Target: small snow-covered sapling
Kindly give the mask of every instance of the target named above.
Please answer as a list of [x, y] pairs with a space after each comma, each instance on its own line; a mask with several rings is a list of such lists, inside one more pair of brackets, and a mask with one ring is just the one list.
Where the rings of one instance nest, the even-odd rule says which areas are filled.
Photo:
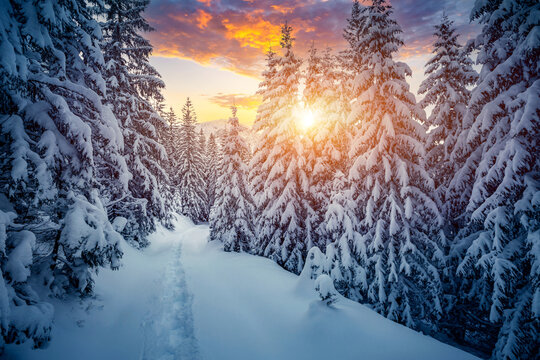
[[338, 298], [338, 293], [334, 286], [333, 280], [326, 274], [322, 274], [317, 277], [315, 284], [315, 289], [318, 293], [320, 297], [321, 301], [323, 301], [327, 306], [331, 306], [337, 302]]

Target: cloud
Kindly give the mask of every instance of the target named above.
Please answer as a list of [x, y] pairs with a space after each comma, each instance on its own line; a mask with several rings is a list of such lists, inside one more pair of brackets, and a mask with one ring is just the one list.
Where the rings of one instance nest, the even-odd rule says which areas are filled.
[[[312, 40], [321, 48], [328, 46], [338, 50], [345, 46], [342, 33], [351, 9], [351, 0], [201, 0], [153, 0], [147, 10], [146, 15], [150, 23], [157, 31], [147, 34], [154, 46], [154, 55], [190, 59], [206, 65], [211, 64], [243, 74], [258, 77], [264, 65], [264, 53], [270, 47], [279, 48], [280, 25], [287, 20], [293, 27], [296, 40], [295, 49], [300, 55], [304, 56]], [[404, 31], [403, 36], [406, 44], [399, 56], [406, 57], [431, 52], [433, 26], [439, 21], [443, 8], [456, 22], [459, 31], [465, 34], [464, 39], [470, 38], [477, 28], [468, 23], [468, 13], [474, 0], [452, 0], [436, 1], [414, 0], [393, 0], [394, 14]]]
[[256, 109], [259, 105], [261, 100], [260, 96], [256, 95], [244, 94], [239, 93], [231, 94], [218, 93], [217, 95], [205, 95], [209, 100], [209, 101], [222, 107], [228, 108], [235, 105], [239, 108], [250, 110]]
[[197, 15], [196, 20], [197, 18], [198, 25], [197, 25], [199, 29], [205, 29], [207, 26], [210, 20], [212, 20], [212, 15], [204, 10], [200, 9], [197, 10]]

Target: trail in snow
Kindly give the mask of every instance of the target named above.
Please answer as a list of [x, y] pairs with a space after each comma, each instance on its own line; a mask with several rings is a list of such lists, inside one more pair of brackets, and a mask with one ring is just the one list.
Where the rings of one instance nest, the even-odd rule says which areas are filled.
[[[83, 302], [48, 299], [55, 305], [55, 316], [51, 342], [46, 349], [31, 350], [29, 343], [21, 345], [7, 345], [3, 358], [11, 360], [57, 360], [70, 359], [85, 360], [134, 360], [141, 359], [150, 345], [158, 343], [149, 327], [152, 314], [163, 315], [175, 313], [182, 300], [173, 303], [165, 300], [176, 296], [188, 298], [187, 293], [182, 287], [185, 282], [182, 275], [174, 274], [178, 268], [182, 234], [195, 226], [191, 221], [179, 217], [174, 232], [160, 227], [150, 238], [151, 245], [143, 250], [137, 250], [124, 243], [122, 247], [124, 252], [121, 269], [117, 271], [103, 269], [96, 277], [94, 298]], [[170, 333], [172, 337], [180, 333], [178, 329]], [[172, 339], [167, 333], [163, 332], [162, 336], [168, 336]], [[166, 339], [160, 339], [163, 345]], [[189, 311], [186, 316], [191, 316]]]
[[200, 358], [197, 341], [194, 335], [194, 325], [192, 309], [193, 298], [188, 290], [181, 258], [182, 248], [182, 243], [178, 242], [172, 247], [173, 258], [167, 267], [163, 284], [163, 292], [158, 302], [149, 315], [143, 326], [145, 330], [145, 342], [142, 359], [147, 360], [196, 360]]

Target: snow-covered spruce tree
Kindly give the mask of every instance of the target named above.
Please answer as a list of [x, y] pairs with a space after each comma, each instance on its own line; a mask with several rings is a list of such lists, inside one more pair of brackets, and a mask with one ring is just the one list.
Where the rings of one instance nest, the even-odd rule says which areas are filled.
[[[463, 131], [463, 120], [470, 97], [470, 91], [467, 87], [475, 83], [479, 75], [472, 69], [472, 62], [468, 56], [468, 50], [459, 45], [453, 22], [444, 14], [441, 23], [436, 26], [434, 35], [436, 38], [433, 51], [434, 55], [427, 63], [425, 73], [427, 77], [420, 86], [419, 93], [426, 95], [420, 103], [423, 108], [433, 106], [433, 110], [426, 122], [431, 129], [428, 134], [426, 146], [427, 152], [426, 156], [427, 168], [435, 184], [437, 198], [442, 214], [445, 219], [444, 231], [447, 242], [444, 250], [447, 254], [458, 229], [463, 225], [463, 218], [458, 218], [459, 198], [447, 197], [447, 190], [454, 176], [458, 170], [458, 164], [452, 157], [459, 136]], [[455, 273], [456, 259], [448, 259], [447, 265], [443, 272], [444, 276], [444, 287], [448, 299], [455, 298]], [[442, 323], [462, 322], [459, 319], [462, 313], [446, 312]], [[462, 331], [461, 327], [448, 327], [443, 331], [453, 333]]]
[[[314, 63], [318, 66], [307, 66], [313, 70], [308, 71], [304, 96], [306, 104], [313, 113], [317, 125], [307, 130], [306, 136], [311, 141], [306, 148], [306, 159], [310, 173], [310, 189], [309, 193], [314, 202], [313, 207], [318, 216], [319, 221], [316, 227], [321, 237], [323, 230], [319, 228], [324, 225], [322, 221], [330, 200], [332, 189], [333, 178], [336, 171], [348, 171], [348, 135], [345, 122], [346, 114], [343, 110], [339, 89], [341, 84], [341, 74], [338, 69], [337, 60], [332, 54], [328, 47], [320, 58], [313, 47], [308, 64]], [[325, 242], [322, 238], [317, 245], [324, 248]]]
[[[426, 158], [428, 169], [435, 183], [436, 192], [446, 219], [452, 221], [455, 216], [455, 210], [451, 205], [451, 199], [446, 199], [446, 191], [451, 180], [456, 172], [456, 163], [451, 157], [458, 138], [463, 130], [463, 119], [470, 96], [470, 92], [467, 88], [476, 82], [478, 75], [472, 68], [472, 61], [465, 50], [458, 42], [458, 35], [452, 21], [444, 14], [441, 23], [435, 27], [436, 30], [434, 34], [436, 38], [433, 51], [434, 55], [427, 63], [425, 73], [427, 77], [420, 86], [419, 93], [426, 95], [420, 103], [423, 108], [434, 106], [426, 123], [431, 128], [428, 134], [426, 149]], [[449, 228], [448, 235], [453, 236], [455, 230]]]
[[[285, 54], [277, 60], [277, 70], [270, 80], [265, 80], [262, 105], [255, 127], [256, 131], [262, 131], [258, 141], [267, 143], [256, 148], [253, 160], [255, 168], [263, 175], [259, 180], [263, 184], [257, 200], [260, 216], [257, 226], [257, 239], [254, 251], [258, 254], [271, 258], [286, 269], [298, 273], [302, 270], [308, 244], [305, 243], [305, 231], [303, 221], [306, 218], [302, 193], [307, 187], [302, 158], [302, 145], [298, 138], [294, 116], [294, 110], [298, 103], [299, 68], [302, 62], [293, 54], [292, 45], [294, 40], [291, 27], [286, 22], [282, 27], [281, 46]], [[266, 91], [270, 92], [265, 99]]]
[[358, 0], [354, 0], [351, 11], [351, 15], [347, 20], [347, 24], [343, 32], [343, 36], [349, 46], [345, 50], [341, 51], [338, 58], [340, 75], [340, 86], [337, 88], [341, 96], [341, 107], [343, 112], [348, 115], [351, 109], [350, 101], [359, 95], [355, 90], [354, 81], [355, 76], [359, 71], [361, 66], [364, 62], [363, 57], [366, 50], [366, 46], [362, 41], [365, 29], [366, 18], [365, 13], [366, 9]]
[[206, 137], [202, 128], [201, 128], [199, 132], [199, 147], [201, 154], [206, 154]]
[[[261, 103], [258, 108], [256, 118], [253, 127], [253, 131], [257, 139], [253, 152], [253, 156], [249, 164], [249, 179], [256, 208], [256, 214], [255, 219], [260, 219], [262, 211], [266, 206], [268, 198], [263, 196], [265, 191], [265, 182], [270, 170], [270, 165], [267, 161], [268, 155], [271, 151], [275, 137], [275, 135], [272, 131], [276, 124], [276, 120], [274, 117], [274, 112], [277, 107], [277, 88], [278, 84], [276, 80], [279, 59], [276, 53], [270, 49], [266, 55], [266, 68], [262, 74], [263, 80], [259, 85], [259, 89], [257, 94], [261, 96]], [[219, 142], [223, 145], [221, 138]]]
[[482, 66], [477, 87], [473, 91], [464, 122], [466, 130], [458, 143], [460, 153], [466, 155], [454, 180], [461, 183], [460, 173], [474, 173], [473, 182], [467, 184], [471, 195], [464, 215], [469, 221], [468, 226], [459, 232], [453, 254], [462, 260], [456, 272], [462, 276], [461, 287], [456, 290], [458, 298], [456, 312], [466, 312], [469, 320], [462, 324], [469, 334], [476, 334], [476, 346], [494, 345], [492, 357], [498, 359], [521, 359], [534, 358], [538, 353], [538, 334], [540, 310], [540, 230], [540, 80], [539, 76], [540, 40], [540, 4], [535, 1], [477, 1], [471, 13], [471, 18], [479, 20], [484, 25], [481, 33], [474, 42], [479, 52], [477, 60]]
[[224, 138], [219, 176], [217, 180], [215, 192], [216, 199], [210, 214], [210, 239], [223, 241], [225, 251], [249, 252], [254, 236], [254, 206], [248, 180], [248, 169], [241, 153], [248, 151], [247, 144], [240, 134], [240, 126], [237, 116], [237, 108], [233, 107]]
[[441, 315], [441, 286], [437, 262], [443, 260], [438, 240], [442, 219], [432, 195], [434, 188], [423, 161], [425, 154], [424, 144], [426, 135], [423, 123], [425, 115], [410, 91], [405, 77], [411, 75], [411, 70], [406, 64], [394, 61], [393, 56], [402, 44], [400, 27], [392, 17], [392, 8], [382, 0], [374, 0], [364, 13], [366, 17], [365, 32], [361, 40], [366, 46], [364, 61], [354, 82], [359, 95], [353, 106], [350, 123], [357, 123], [358, 129], [351, 151], [354, 161], [349, 174], [353, 189], [353, 194], [358, 204], [361, 231], [367, 246], [368, 301], [372, 303], [375, 309], [391, 319], [419, 329], [434, 330], [436, 319]]
[[167, 154], [166, 160], [162, 162], [162, 166], [167, 174], [167, 179], [162, 179], [159, 183], [159, 189], [167, 210], [167, 213], [162, 220], [162, 224], [170, 229], [174, 228], [173, 223], [174, 212], [177, 211], [179, 207], [177, 200], [177, 189], [174, 176], [176, 171], [176, 160], [174, 156], [175, 146], [175, 140], [178, 130], [178, 120], [171, 106], [168, 112], [163, 111], [164, 106], [162, 103], [158, 103], [159, 111], [160, 116], [167, 122], [166, 126], [159, 128], [158, 137], [159, 141], [164, 147]]
[[328, 244], [324, 236], [324, 218], [330, 199], [334, 174], [338, 170], [344, 171], [347, 165], [345, 153], [347, 143], [344, 122], [345, 117], [339, 91], [341, 75], [337, 67], [337, 61], [328, 47], [321, 56], [312, 43], [309, 54], [304, 93], [304, 101], [306, 109], [312, 112], [316, 122], [316, 126], [304, 130], [303, 141], [309, 189], [304, 195], [303, 200], [307, 202], [306, 209], [311, 209], [306, 220], [308, 241], [310, 240], [317, 246], [323, 248]]
[[341, 52], [341, 60], [343, 61], [343, 65], [348, 72], [353, 75], [359, 71], [362, 63], [363, 65], [363, 56], [365, 53], [365, 45], [362, 41], [364, 35], [366, 20], [367, 20], [366, 11], [366, 7], [362, 6], [358, 0], [354, 0], [350, 16], [347, 20], [347, 24], [343, 32], [343, 37], [349, 45], [347, 49]]
[[205, 221], [204, 215], [207, 202], [204, 175], [204, 166], [203, 157], [200, 147], [200, 137], [197, 133], [196, 128], [196, 115], [191, 100], [188, 98], [182, 110], [182, 115], [179, 137], [177, 141], [177, 153], [176, 157], [178, 161], [177, 173], [178, 183], [178, 196], [182, 214], [197, 222]]
[[92, 19], [89, 2], [81, 1], [62, 3], [46, 1], [35, 5], [16, 1], [2, 4], [9, 18], [2, 26], [10, 26], [9, 32], [3, 32], [0, 70], [13, 85], [2, 87], [0, 122], [2, 131], [1, 152], [9, 155], [2, 158], [0, 177], [1, 191], [11, 201], [18, 216], [15, 220], [20, 229], [31, 229], [36, 236], [35, 260], [31, 272], [41, 279], [32, 282], [44, 284], [56, 294], [75, 291], [87, 295], [92, 289], [91, 270], [103, 266], [118, 267], [121, 254], [119, 247], [120, 235], [113, 229], [101, 201], [109, 184], [123, 188], [129, 176], [121, 154], [123, 139], [118, 123], [108, 107], [103, 106], [101, 100], [105, 93], [105, 83], [100, 72], [104, 65], [99, 43], [100, 28], [97, 22]]
[[149, 63], [149, 57], [152, 51], [152, 47], [148, 40], [141, 36], [140, 32], [153, 30], [142, 15], [150, 0], [104, 0], [102, 29], [104, 34], [102, 44], [106, 64], [107, 92], [107, 100], [117, 118], [121, 121], [125, 142], [125, 155], [132, 177], [129, 182], [129, 191], [112, 193], [107, 205], [109, 213], [112, 217], [121, 216], [127, 218], [127, 223], [122, 233], [127, 240], [138, 247], [148, 245], [147, 235], [155, 229], [156, 222], [164, 219], [167, 211], [165, 202], [160, 190], [160, 183], [167, 181], [167, 174], [163, 166], [166, 161], [166, 152], [159, 140], [159, 135], [166, 124], [153, 107], [152, 102], [162, 100], [161, 89], [165, 86], [158, 73]]
[[[51, 304], [41, 301], [35, 291], [28, 282], [31, 275], [31, 266], [33, 262], [33, 250], [35, 246], [35, 234], [27, 230], [14, 230], [16, 216], [14, 212], [0, 210], [0, 349], [0, 356], [6, 343], [22, 343], [31, 338], [34, 347], [41, 347], [49, 341], [53, 315], [53, 308]], [[6, 201], [3, 205], [7, 205]]]
[[308, 108], [312, 108], [320, 96], [319, 86], [320, 86], [322, 74], [321, 64], [322, 60], [318, 50], [315, 46], [313, 41], [308, 53], [309, 55], [307, 62], [305, 80], [305, 87], [303, 93], [305, 103]]
[[[181, 123], [171, 107], [169, 111], [164, 115], [164, 119], [166, 119], [169, 125], [167, 129], [164, 144], [167, 155], [167, 171], [170, 183], [172, 187], [176, 188], [179, 181], [179, 174], [177, 170], [179, 162], [178, 155], [179, 155], [178, 146], [181, 136]], [[173, 189], [173, 194], [177, 195], [177, 189]], [[178, 207], [178, 203], [174, 206]]]
[[[206, 199], [208, 199], [207, 188], [208, 190], [208, 170], [207, 166], [208, 162], [207, 153], [207, 141], [206, 137], [202, 128], [201, 128], [199, 132], [199, 149], [202, 159], [202, 166], [201, 170], [203, 175], [203, 181], [204, 191], [206, 195]], [[204, 222], [208, 221], [211, 208], [211, 205], [207, 200], [203, 209], [203, 213], [202, 218]]]
[[331, 198], [324, 219], [324, 235], [327, 242], [326, 251], [326, 266], [325, 270], [334, 281], [339, 292], [348, 298], [358, 301], [363, 300], [367, 291], [367, 283], [366, 272], [367, 256], [366, 245], [359, 231], [359, 223], [355, 209], [357, 205], [352, 196], [352, 192], [347, 177], [338, 169], [334, 178]]
[[177, 117], [172, 107], [165, 113], [161, 116], [167, 121], [167, 126], [163, 133], [163, 144], [165, 148], [167, 155], [166, 170], [170, 178], [171, 183], [175, 183], [171, 177], [172, 177], [175, 171], [174, 170], [176, 166], [176, 160], [174, 156], [177, 138], [178, 134], [179, 122]]
[[[216, 188], [217, 180], [220, 174], [219, 172], [221, 159], [222, 155], [222, 151], [218, 147], [215, 136], [212, 132], [209, 136], [207, 145], [206, 154], [206, 164], [205, 168], [206, 184], [206, 192], [208, 201], [208, 205], [210, 209], [212, 208], [216, 198]], [[249, 151], [248, 147], [240, 149], [243, 151]]]
[[[327, 183], [320, 178], [325, 177], [328, 167], [316, 167], [317, 162], [318, 150], [321, 142], [317, 143], [314, 138], [318, 134], [317, 130], [310, 134], [309, 129], [301, 129], [303, 133], [298, 140], [302, 145], [304, 161], [304, 167], [303, 171], [306, 176], [304, 183], [305, 185], [301, 199], [303, 208], [306, 209], [304, 220], [305, 232], [306, 236], [305, 241], [309, 248], [316, 246], [324, 249], [324, 244], [320, 243], [322, 239], [320, 227], [324, 216], [323, 212], [328, 202], [329, 192], [321, 188]], [[306, 86], [304, 90], [304, 111], [313, 111], [315, 102], [317, 102], [320, 95], [318, 86], [321, 81], [321, 58], [313, 42], [309, 51], [309, 55], [305, 77]], [[317, 139], [323, 142], [326, 140], [324, 136], [318, 136]]]

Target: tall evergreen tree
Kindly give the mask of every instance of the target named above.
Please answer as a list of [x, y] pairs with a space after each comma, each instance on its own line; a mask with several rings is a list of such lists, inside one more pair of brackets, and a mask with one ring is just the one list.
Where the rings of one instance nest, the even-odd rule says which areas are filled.
[[425, 73], [427, 77], [420, 86], [419, 93], [426, 95], [420, 104], [423, 108], [434, 106], [426, 123], [431, 128], [427, 139], [426, 156], [428, 168], [435, 183], [436, 190], [446, 217], [450, 220], [455, 214], [455, 209], [452, 209], [452, 200], [446, 198], [446, 191], [456, 170], [456, 163], [451, 157], [458, 138], [463, 130], [463, 119], [470, 96], [470, 91], [467, 87], [473, 85], [479, 76], [472, 68], [472, 61], [463, 47], [459, 45], [458, 38], [452, 21], [445, 14], [440, 24], [435, 27], [435, 33], [436, 39], [433, 52], [434, 56], [427, 62]]
[[191, 100], [188, 98], [182, 110], [183, 115], [181, 123], [180, 136], [177, 149], [178, 169], [177, 168], [179, 181], [178, 186], [179, 200], [182, 214], [190, 218], [195, 222], [200, 222], [205, 221], [205, 209], [207, 202], [204, 177], [204, 164], [200, 146], [200, 137], [196, 131], [196, 115]]
[[222, 158], [220, 164], [220, 174], [216, 186], [216, 200], [210, 215], [210, 239], [223, 241], [225, 251], [249, 251], [254, 237], [254, 207], [248, 181], [248, 169], [241, 154], [248, 151], [247, 145], [240, 134], [240, 126], [237, 116], [237, 107], [232, 107], [232, 114], [224, 138], [224, 146], [222, 150]]
[[366, 271], [367, 257], [366, 244], [359, 231], [356, 210], [357, 205], [353, 198], [350, 185], [346, 176], [338, 170], [334, 178], [331, 198], [324, 219], [324, 235], [328, 244], [326, 248], [327, 266], [325, 270], [335, 282], [337, 288], [344, 296], [357, 301], [365, 300], [364, 296], [367, 290], [367, 276]]
[[345, 68], [353, 75], [359, 71], [362, 63], [363, 65], [363, 55], [365, 52], [364, 44], [362, 41], [364, 34], [367, 17], [365, 14], [366, 8], [362, 6], [358, 0], [354, 0], [350, 16], [347, 20], [347, 24], [343, 32], [343, 36], [348, 44], [348, 48], [341, 53], [342, 60]]
[[325, 246], [328, 239], [324, 239], [324, 216], [329, 204], [332, 191], [335, 170], [345, 171], [347, 167], [347, 135], [345, 131], [345, 114], [343, 110], [339, 91], [341, 75], [337, 68], [337, 62], [330, 49], [326, 49], [322, 56], [319, 56], [317, 49], [312, 45], [308, 62], [308, 70], [306, 76], [306, 86], [304, 90], [304, 99], [307, 109], [313, 113], [316, 125], [305, 130], [305, 155], [309, 181], [309, 188], [304, 197], [309, 202], [309, 206], [313, 209], [313, 219], [309, 219], [313, 227], [312, 231], [315, 244], [321, 248]]
[[167, 126], [162, 128], [161, 129], [159, 138], [164, 147], [167, 154], [167, 160], [162, 164], [167, 174], [166, 181], [162, 180], [160, 183], [160, 190], [165, 203], [165, 206], [168, 211], [166, 217], [169, 221], [164, 224], [172, 226], [172, 221], [173, 213], [179, 209], [179, 205], [177, 199], [177, 188], [178, 180], [176, 177], [176, 171], [177, 165], [176, 152], [177, 140], [179, 136], [179, 123], [175, 113], [171, 107], [166, 113], [162, 112], [161, 116], [167, 122]]
[[121, 121], [125, 142], [125, 154], [132, 177], [129, 182], [129, 191], [112, 193], [108, 204], [110, 215], [126, 217], [128, 221], [122, 233], [127, 240], [139, 246], [147, 246], [147, 235], [155, 229], [156, 222], [166, 217], [166, 205], [159, 188], [159, 183], [167, 180], [167, 174], [162, 165], [166, 160], [166, 152], [159, 140], [159, 135], [166, 124], [153, 107], [152, 102], [162, 100], [161, 89], [165, 86], [158, 73], [149, 63], [149, 57], [152, 51], [152, 45], [139, 33], [153, 30], [142, 15], [150, 0], [104, 0], [103, 16], [105, 20], [102, 24], [104, 36], [102, 45], [106, 64], [107, 86], [107, 99], [116, 117]]
[[350, 101], [358, 96], [354, 82], [355, 76], [360, 70], [360, 68], [365, 61], [364, 56], [366, 52], [366, 45], [363, 41], [365, 36], [367, 16], [365, 15], [366, 9], [358, 0], [354, 0], [350, 16], [347, 20], [347, 24], [343, 32], [343, 36], [348, 45], [346, 49], [341, 52], [339, 57], [341, 74], [341, 84], [339, 88], [341, 95], [341, 107], [343, 112], [347, 114], [351, 111]]
[[[427, 77], [420, 86], [419, 93], [426, 95], [420, 104], [424, 108], [434, 106], [426, 123], [430, 128], [427, 139], [426, 148], [427, 152], [426, 157], [427, 166], [434, 183], [439, 206], [446, 221], [444, 228], [447, 241], [445, 250], [447, 254], [459, 227], [463, 225], [456, 212], [459, 207], [459, 198], [447, 197], [447, 190], [458, 168], [457, 163], [452, 157], [458, 138], [463, 131], [463, 120], [470, 97], [470, 91], [467, 87], [474, 84], [479, 76], [472, 68], [472, 62], [468, 56], [468, 51], [458, 44], [458, 36], [452, 21], [444, 14], [441, 23], [436, 26], [434, 35], [436, 38], [433, 51], [434, 55], [427, 63], [425, 73]], [[455, 271], [450, 270], [453, 266], [455, 270], [456, 260], [448, 259], [447, 266], [444, 272], [444, 281], [445, 291], [450, 304], [454, 303], [455, 293]], [[452, 312], [446, 312], [442, 322], [449, 323], [461, 316]], [[454, 328], [448, 327], [445, 332], [461, 332], [461, 327]]]
[[258, 141], [268, 144], [257, 148], [253, 160], [257, 163], [253, 164], [263, 175], [259, 181], [263, 181], [262, 189], [257, 200], [260, 211], [260, 217], [257, 226], [257, 240], [255, 246], [255, 252], [270, 258], [290, 271], [300, 273], [306, 253], [305, 230], [301, 220], [306, 217], [301, 194], [307, 187], [302, 156], [302, 144], [298, 141], [294, 111], [296, 107], [300, 73], [299, 68], [302, 62], [293, 54], [292, 45], [294, 40], [291, 27], [286, 23], [282, 28], [281, 46], [285, 54], [278, 59], [276, 72], [264, 85], [266, 91], [271, 91], [265, 102], [263, 95], [263, 104], [259, 114], [265, 114], [257, 119], [256, 129], [264, 130]]
[[360, 190], [355, 195], [358, 203], [361, 232], [367, 244], [368, 301], [374, 304], [375, 309], [392, 319], [417, 328], [434, 327], [434, 322], [441, 313], [441, 285], [436, 261], [442, 261], [442, 254], [437, 240], [439, 227], [442, 221], [436, 203], [432, 198], [433, 182], [425, 169], [423, 160], [424, 154], [425, 129], [422, 124], [425, 114], [415, 101], [414, 95], [410, 93], [405, 77], [411, 75], [411, 70], [406, 64], [393, 61], [393, 55], [403, 43], [399, 36], [401, 29], [392, 16], [392, 8], [381, 0], [374, 0], [364, 13], [366, 17], [365, 33], [360, 40], [366, 46], [364, 62], [355, 80], [359, 95], [353, 106], [350, 123], [358, 124], [358, 132], [351, 151], [354, 156], [354, 162], [349, 175], [354, 187]]
[[[540, 4], [535, 1], [477, 1], [471, 13], [471, 19], [477, 19], [484, 25], [474, 44], [479, 51], [477, 60], [482, 66], [478, 85], [473, 91], [464, 122], [465, 131], [459, 139], [455, 154], [461, 166], [452, 183], [464, 185], [451, 188], [454, 196], [463, 191], [470, 195], [466, 209], [461, 215], [470, 222], [458, 235], [453, 253], [461, 259], [458, 272], [462, 277], [461, 287], [455, 292], [467, 295], [458, 297], [457, 312], [465, 312], [469, 320], [462, 325], [471, 333], [484, 333], [477, 342], [492, 345], [497, 338], [492, 357], [499, 359], [526, 359], [538, 355], [538, 343], [540, 284], [540, 208], [539, 202], [540, 186], [539, 115], [540, 101], [539, 54]], [[494, 325], [486, 329], [486, 322]]]
[[205, 155], [206, 153], [206, 137], [203, 130], [202, 131], [202, 127], [199, 132], [199, 147], [201, 154]]
[[[202, 159], [202, 165], [201, 169], [203, 176], [203, 189], [206, 195], [206, 199], [208, 199], [208, 195], [207, 191], [208, 187], [208, 175], [209, 175], [207, 166], [208, 162], [207, 151], [207, 141], [204, 132], [201, 127], [199, 134], [199, 149]], [[203, 213], [202, 217], [203, 221], [208, 221], [211, 208], [211, 204], [207, 201], [203, 209]]]
[[277, 107], [277, 88], [278, 84], [276, 80], [279, 59], [276, 53], [270, 49], [266, 55], [266, 68], [262, 74], [263, 80], [259, 85], [259, 89], [257, 94], [261, 96], [261, 103], [258, 108], [256, 118], [253, 127], [253, 131], [257, 139], [249, 166], [250, 171], [249, 176], [252, 192], [256, 206], [256, 219], [260, 218], [262, 211], [266, 206], [267, 197], [263, 197], [265, 190], [264, 186], [270, 170], [270, 165], [267, 161], [268, 154], [271, 152], [275, 135], [271, 131], [276, 124], [276, 120], [274, 117], [274, 112]]
[[[103, 209], [99, 195], [104, 187], [104, 178], [109, 179], [113, 173], [118, 182], [126, 181], [125, 164], [121, 156], [122, 136], [115, 118], [101, 102], [105, 89], [100, 70], [104, 65], [99, 44], [99, 25], [93, 20], [87, 3], [81, 1], [67, 4], [50, 3], [46, 6], [13, 6], [12, 15], [19, 23], [14, 24], [9, 40], [19, 58], [18, 63], [2, 62], [3, 71], [7, 71], [15, 87], [1, 87], [8, 102], [3, 104], [2, 128], [6, 141], [1, 143], [10, 156], [3, 162], [2, 181], [4, 193], [13, 200], [17, 213], [25, 215], [16, 220], [26, 223], [42, 224], [35, 229], [41, 233], [37, 240], [44, 249], [49, 249], [48, 255], [41, 258], [53, 272], [47, 282], [55, 289], [76, 289], [83, 293], [91, 290], [90, 268], [110, 264], [117, 267], [120, 254], [117, 235], [112, 228]], [[71, 232], [65, 229], [76, 225], [79, 231]], [[55, 12], [65, 14], [61, 18], [52, 16]], [[12, 57], [7, 53], [4, 58], [8, 60]]]
[[[221, 166], [222, 151], [220, 151], [216, 142], [215, 136], [212, 132], [208, 139], [206, 159], [205, 173], [206, 177], [206, 190], [208, 202], [208, 205], [210, 209], [213, 207], [216, 197], [216, 192], [217, 180], [220, 175], [219, 170]], [[249, 151], [248, 147], [244, 147], [239, 150], [245, 151]], [[247, 160], [243, 157], [244, 161]], [[224, 146], [226, 143], [224, 140]]]
[[0, 152], [7, 155], [0, 158], [0, 196], [14, 208], [2, 213], [2, 228], [0, 236], [0, 265], [3, 278], [0, 285], [2, 343], [33, 339], [36, 347], [47, 341], [52, 315], [51, 306], [41, 302], [32, 286], [44, 285], [53, 295], [67, 293], [89, 294], [92, 289], [92, 272], [99, 267], [117, 267], [122, 253], [119, 247], [120, 236], [114, 229], [101, 202], [108, 184], [124, 188], [129, 177], [122, 154], [123, 139], [118, 122], [101, 100], [106, 90], [101, 71], [104, 65], [99, 42], [100, 31], [98, 23], [93, 20], [90, 4], [84, 1], [61, 2], [45, 1], [36, 4], [19, 1], [2, 1], [0, 18], [0, 77], [5, 81], [0, 88]]

